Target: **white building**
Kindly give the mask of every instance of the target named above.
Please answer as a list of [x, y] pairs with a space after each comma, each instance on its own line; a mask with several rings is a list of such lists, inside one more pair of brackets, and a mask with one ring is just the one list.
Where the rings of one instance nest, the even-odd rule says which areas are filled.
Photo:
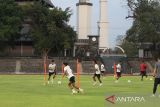
[[[77, 8], [77, 42], [75, 43], [73, 55], [74, 56], [77, 54], [75, 53], [88, 53], [86, 52], [94, 53], [93, 56], [95, 56], [97, 52], [97, 56], [99, 54], [99, 50], [104, 50], [109, 48], [108, 39], [108, 33], [107, 28], [108, 24], [107, 19], [107, 0], [99, 0], [99, 6], [100, 12], [99, 16], [98, 27], [97, 25], [99, 31], [97, 35], [90, 35], [91, 33], [91, 23], [92, 17], [91, 13], [92, 7], [92, 3], [89, 2], [89, 0], [78, 0], [80, 1], [76, 4]], [[75, 51], [77, 50], [78, 52]], [[83, 52], [82, 51], [83, 49]]]
[[88, 39], [88, 36], [91, 32], [91, 13], [92, 3], [88, 3], [90, 2], [87, 0], [79, 0], [79, 3], [76, 4], [77, 8], [77, 31], [78, 39]]
[[99, 0], [100, 12], [98, 25], [99, 33], [99, 49], [104, 49], [109, 48], [108, 35], [108, 28], [107, 13], [107, 0]]

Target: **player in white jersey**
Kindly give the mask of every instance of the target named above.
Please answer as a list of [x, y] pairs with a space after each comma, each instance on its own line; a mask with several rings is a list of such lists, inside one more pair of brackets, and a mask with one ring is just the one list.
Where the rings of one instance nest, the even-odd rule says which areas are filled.
[[56, 64], [54, 60], [52, 60], [50, 65], [49, 63], [49, 65], [48, 70], [49, 68], [49, 72], [48, 85], [50, 82], [50, 78], [53, 74], [52, 84], [53, 82], [53, 80], [56, 76]]
[[82, 91], [84, 90], [79, 87], [75, 85], [75, 77], [72, 72], [72, 70], [68, 64], [69, 63], [63, 63], [64, 65], [64, 73], [63, 78], [65, 74], [69, 80], [69, 81], [68, 85], [71, 90], [72, 90], [72, 94], [74, 94], [78, 92], [76, 91], [80, 92], [84, 92]]
[[121, 62], [120, 62], [116, 65], [116, 69], [117, 79], [116, 77], [117, 81], [121, 76], [121, 73], [122, 69]]
[[101, 70], [101, 75], [104, 79], [104, 73], [106, 70], [103, 62], [102, 61], [100, 66]]
[[93, 85], [96, 85], [96, 76], [98, 80], [100, 82], [100, 86], [102, 86], [101, 75], [100, 68], [99, 70], [99, 65], [98, 65], [96, 60], [94, 60], [94, 64], [95, 72], [93, 76], [93, 81], [94, 81]]

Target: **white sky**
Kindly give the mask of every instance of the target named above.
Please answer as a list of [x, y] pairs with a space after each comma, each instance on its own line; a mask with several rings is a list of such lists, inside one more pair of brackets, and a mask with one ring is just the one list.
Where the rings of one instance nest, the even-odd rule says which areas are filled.
[[[124, 35], [128, 29], [129, 29], [132, 24], [132, 20], [126, 19], [125, 18], [128, 14], [128, 9], [126, 5], [126, 0], [108, 0], [107, 7], [108, 10], [107, 11], [109, 26], [108, 30], [109, 34], [109, 42], [110, 46], [115, 46], [116, 44], [116, 39], [118, 35]], [[69, 24], [75, 28], [76, 28], [76, 3], [80, 0], [52, 0], [54, 5], [63, 9], [67, 8], [69, 6], [72, 11], [73, 15], [71, 17]], [[99, 0], [90, 0], [91, 3], [93, 3], [92, 12], [92, 29], [91, 27], [92, 33], [93, 35], [97, 35], [97, 23], [99, 20]]]

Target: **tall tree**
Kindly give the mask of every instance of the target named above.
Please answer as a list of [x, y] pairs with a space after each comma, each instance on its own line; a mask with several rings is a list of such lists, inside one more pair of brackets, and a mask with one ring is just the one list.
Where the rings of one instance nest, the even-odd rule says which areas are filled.
[[128, 41], [137, 42], [135, 43], [144, 42], [150, 42], [155, 43], [159, 41], [160, 41], [160, 1], [152, 0], [126, 0], [128, 1], [128, 5], [132, 14], [126, 18], [133, 18], [134, 21], [132, 27], [127, 31], [127, 35], [126, 38]]
[[73, 45], [76, 35], [74, 31], [67, 23], [68, 22], [71, 15], [70, 9], [68, 8], [64, 11], [60, 8], [55, 7], [55, 8], [50, 9], [46, 6], [44, 5], [40, 2], [35, 2], [28, 11], [29, 13], [29, 17], [30, 17], [32, 21], [31, 26], [31, 34], [34, 42], [34, 46], [37, 52], [41, 53], [39, 54], [47, 55], [49, 51], [50, 52], [55, 52], [52, 54], [56, 54], [58, 55], [63, 52], [65, 48], [69, 49], [73, 47]]
[[1, 51], [5, 49], [7, 47], [14, 47], [15, 43], [15, 42], [19, 37], [20, 39], [20, 32], [22, 27], [23, 19], [23, 12], [19, 6], [15, 2], [15, 0], [0, 0], [0, 49]]

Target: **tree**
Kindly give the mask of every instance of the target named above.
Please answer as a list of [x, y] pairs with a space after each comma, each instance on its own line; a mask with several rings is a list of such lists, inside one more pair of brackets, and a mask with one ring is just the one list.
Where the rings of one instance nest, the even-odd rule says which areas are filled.
[[60, 8], [54, 7], [53, 9], [49, 9], [48, 7], [44, 5], [40, 2], [35, 2], [28, 10], [27, 12], [29, 12], [29, 16], [31, 19], [31, 33], [34, 44], [35, 50], [41, 54], [46, 55], [50, 52], [54, 52], [54, 53], [58, 55], [62, 53], [64, 50], [65, 49], [71, 49], [73, 46], [75, 40], [76, 34], [72, 28], [68, 25], [67, 24], [71, 15], [69, 7], [68, 9], [67, 7], [65, 11], [64, 11]]
[[131, 28], [127, 31], [126, 36], [126, 40], [130, 41], [131, 42], [139, 43], [146, 42], [152, 42], [154, 44], [160, 41], [160, 1], [158, 0], [127, 0], [128, 2], [128, 6], [132, 15], [130, 15], [126, 18], [133, 18], [133, 24]]
[[15, 44], [15, 41], [19, 39], [21, 37], [20, 32], [22, 27], [23, 19], [23, 15], [22, 15], [23, 13], [21, 9], [15, 2], [15, 0], [0, 0], [0, 50], [4, 50], [7, 47], [11, 47], [13, 48]]
[[129, 42], [137, 44], [145, 43], [148, 42], [153, 44], [152, 48], [151, 48], [153, 56], [155, 56], [156, 58], [158, 50], [157, 51], [156, 46], [160, 41], [160, 1], [158, 0], [127, 0], [129, 9], [131, 14], [130, 14], [125, 18], [132, 18], [133, 20], [133, 24], [131, 28], [127, 31], [125, 39]]

